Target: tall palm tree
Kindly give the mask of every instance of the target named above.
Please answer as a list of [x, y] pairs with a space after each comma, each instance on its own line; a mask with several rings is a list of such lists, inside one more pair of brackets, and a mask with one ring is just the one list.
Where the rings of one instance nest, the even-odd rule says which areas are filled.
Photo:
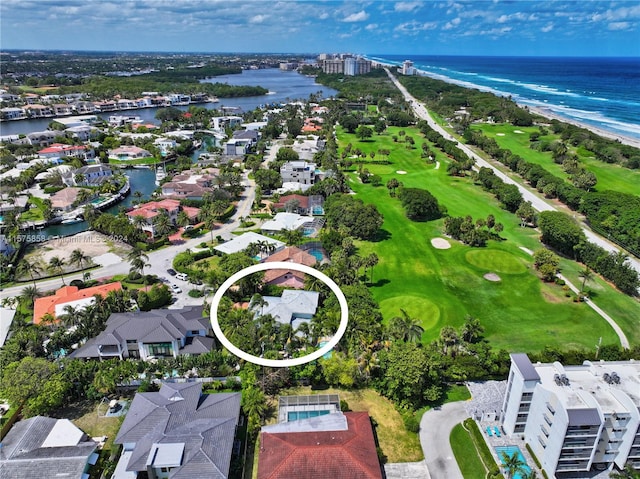
[[41, 264], [39, 260], [28, 260], [27, 258], [23, 258], [19, 263], [17, 268], [17, 272], [18, 276], [29, 275], [33, 282], [34, 288], [36, 288], [35, 275], [39, 275], [43, 269]]
[[164, 210], [160, 210], [159, 214], [155, 217], [153, 221], [154, 231], [162, 237], [166, 236], [170, 233], [173, 228], [173, 225], [168, 213]]
[[78, 268], [82, 269], [84, 263], [89, 261], [90, 257], [84, 254], [82, 250], [78, 248], [73, 250], [68, 261], [71, 264], [75, 264]]
[[147, 255], [138, 247], [134, 247], [127, 255], [127, 259], [130, 263], [131, 267], [130, 271], [139, 271], [144, 277], [144, 268], [150, 265], [146, 264], [149, 259]]
[[377, 257], [376, 253], [371, 253], [365, 260], [365, 266], [370, 269], [370, 281], [368, 282], [372, 283], [373, 281], [373, 268], [378, 264], [379, 260], [378, 255]]
[[506, 452], [502, 452], [501, 462], [509, 479], [513, 478], [517, 473], [521, 471], [526, 464], [520, 457], [517, 451], [510, 455]]
[[94, 196], [93, 192], [90, 190], [85, 188], [81, 188], [78, 192], [75, 203], [78, 205], [84, 204], [85, 203]]
[[141, 231], [142, 231], [144, 226], [148, 225], [147, 219], [144, 216], [140, 215], [133, 215], [133, 219], [132, 222], [134, 226], [135, 227]]
[[393, 336], [405, 342], [416, 342], [420, 341], [424, 329], [420, 324], [420, 320], [416, 318], [411, 317], [404, 309], [400, 309], [401, 315], [391, 319], [390, 324], [390, 329]]
[[466, 315], [465, 322], [461, 328], [460, 335], [465, 342], [472, 343], [478, 340], [484, 329], [481, 325], [479, 320], [469, 315]]
[[264, 313], [264, 307], [269, 305], [269, 303], [265, 300], [263, 296], [258, 293], [257, 293], [252, 296], [252, 297], [249, 304], [249, 308], [252, 309], [259, 307], [260, 309], [260, 315], [262, 316]]
[[176, 223], [177, 225], [182, 227], [186, 226], [190, 223], [190, 219], [187, 213], [183, 210], [182, 210], [178, 213]]
[[457, 333], [453, 327], [449, 326], [446, 326], [441, 329], [439, 341], [442, 346], [444, 355], [448, 355], [450, 353], [453, 355], [457, 346], [459, 342], [459, 338]]
[[587, 266], [586, 265], [585, 269], [580, 271], [578, 275], [579, 278], [582, 278], [582, 283], [581, 290], [582, 294], [585, 290], [585, 287], [586, 283], [593, 280], [594, 276], [594, 275], [591, 269]]
[[242, 406], [243, 410], [249, 419], [249, 424], [251, 428], [256, 429], [259, 427], [262, 420], [267, 411], [266, 398], [263, 392], [259, 388], [251, 387], [242, 392]]
[[27, 286], [22, 289], [21, 293], [21, 297], [28, 301], [29, 306], [32, 306], [36, 298], [42, 294], [40, 292], [34, 282], [34, 286]]
[[64, 285], [66, 285], [63, 274], [64, 272], [65, 261], [57, 256], [53, 256], [49, 261], [48, 266], [48, 270], [55, 274], [58, 273]]

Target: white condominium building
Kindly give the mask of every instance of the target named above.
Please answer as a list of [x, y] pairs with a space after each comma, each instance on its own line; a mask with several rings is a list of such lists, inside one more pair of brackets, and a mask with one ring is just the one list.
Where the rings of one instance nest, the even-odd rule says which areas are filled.
[[509, 377], [501, 414], [503, 430], [509, 435], [522, 435], [541, 463], [542, 467], [550, 476], [561, 473], [611, 469], [614, 465], [622, 469], [628, 461], [634, 468], [640, 468], [640, 362], [631, 361], [619, 362], [595, 362], [585, 361], [581, 366], [564, 366], [558, 362], [550, 364], [532, 364], [526, 354], [512, 354]]

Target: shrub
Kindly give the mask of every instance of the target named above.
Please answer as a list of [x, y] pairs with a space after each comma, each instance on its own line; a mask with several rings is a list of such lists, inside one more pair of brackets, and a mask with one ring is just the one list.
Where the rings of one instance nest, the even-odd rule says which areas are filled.
[[416, 416], [413, 411], [408, 411], [402, 415], [403, 422], [406, 430], [413, 433], [418, 433], [420, 429], [420, 422]]
[[340, 408], [342, 412], [346, 412], [350, 411], [349, 405], [348, 405], [347, 401], [343, 400], [340, 400]]
[[204, 296], [204, 294], [201, 290], [195, 289], [193, 289], [189, 291], [188, 294], [190, 297], [196, 298]]
[[84, 282], [82, 280], [78, 279], [75, 279], [70, 282], [70, 286], [75, 286], [79, 288], [79, 289], [83, 289], [85, 286]]

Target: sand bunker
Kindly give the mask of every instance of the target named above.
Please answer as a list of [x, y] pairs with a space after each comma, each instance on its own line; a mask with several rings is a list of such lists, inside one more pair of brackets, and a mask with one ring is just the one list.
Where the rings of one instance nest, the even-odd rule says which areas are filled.
[[435, 168], [436, 170], [440, 168], [440, 162], [438, 161], [436, 161], [435, 166], [434, 170]]
[[445, 239], [441, 238], [432, 238], [431, 241], [432, 246], [437, 249], [449, 249], [451, 246], [449, 242]]
[[407, 172], [402, 170], [397, 170], [396, 173], [402, 175], [407, 174]]
[[524, 132], [520, 130], [514, 130], [514, 133], [519, 134], [523, 134]]
[[496, 133], [496, 136], [505, 136], [505, 133]]
[[502, 280], [501, 279], [497, 274], [493, 273], [488, 273], [483, 276], [486, 280], [494, 282], [498, 282]]

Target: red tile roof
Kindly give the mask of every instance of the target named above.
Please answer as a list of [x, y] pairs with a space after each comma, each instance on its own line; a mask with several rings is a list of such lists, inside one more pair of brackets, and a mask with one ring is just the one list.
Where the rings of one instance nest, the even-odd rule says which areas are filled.
[[68, 145], [64, 144], [55, 143], [37, 152], [40, 154], [63, 153], [65, 152], [86, 150], [85, 146], [72, 145]]
[[39, 324], [44, 316], [48, 313], [55, 317], [55, 306], [61, 304], [92, 297], [99, 294], [105, 298], [110, 291], [117, 291], [122, 289], [121, 282], [115, 282], [82, 289], [80, 289], [76, 286], [65, 286], [57, 290], [55, 294], [50, 296], [40, 298], [36, 298], [34, 305], [34, 323]]
[[301, 208], [305, 209], [309, 208], [309, 198], [310, 197], [296, 194], [281, 196], [278, 202], [273, 205], [276, 209], [283, 208], [287, 202], [293, 200], [298, 200], [300, 209]]
[[[314, 266], [317, 261], [314, 256], [296, 247], [288, 247], [273, 254], [263, 261], [266, 262], [274, 262], [278, 261], [289, 262], [293, 262], [309, 266]], [[305, 274], [298, 271], [284, 270], [280, 269], [276, 270], [271, 270], [265, 271], [264, 282], [269, 283], [276, 280], [282, 276], [289, 273], [304, 282]]]
[[298, 433], [261, 433], [258, 473], [258, 479], [373, 479], [382, 479], [381, 469], [377, 454], [369, 415], [365, 412], [346, 412], [348, 430]]

